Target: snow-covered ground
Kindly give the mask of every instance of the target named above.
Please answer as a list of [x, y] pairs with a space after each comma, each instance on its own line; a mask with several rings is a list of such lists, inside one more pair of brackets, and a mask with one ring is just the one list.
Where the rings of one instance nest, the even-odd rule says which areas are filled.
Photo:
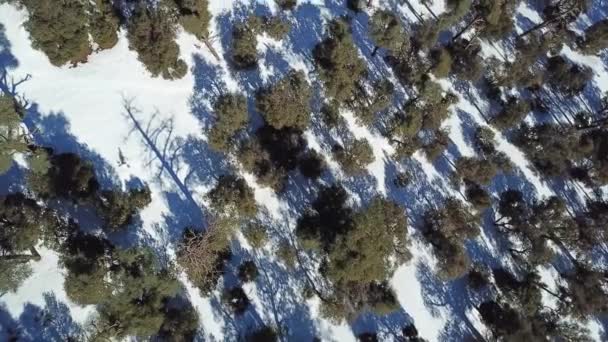
[[[142, 225], [137, 230], [137, 238], [157, 248], [166, 248], [173, 255], [173, 243], [187, 224], [195, 222], [205, 213], [195, 212], [205, 206], [204, 195], [228, 164], [236, 164], [212, 152], [205, 143], [210, 114], [210, 104], [217, 85], [226, 90], [243, 92], [251, 96], [257, 87], [272, 82], [292, 68], [307, 72], [313, 84], [318, 85], [309, 51], [324, 35], [323, 26], [329, 16], [341, 15], [341, 1], [303, 1], [290, 17], [294, 28], [288, 39], [278, 44], [265, 36], [259, 39], [258, 46], [261, 56], [259, 73], [233, 74], [224, 58], [218, 62], [207, 49], [191, 35], [180, 33], [178, 41], [183, 56], [191, 70], [182, 80], [170, 81], [151, 77], [129, 47], [123, 31], [115, 48], [93, 54], [86, 63], [74, 68], [52, 66], [44, 54], [32, 48], [24, 23], [26, 13], [6, 4], [0, 5], [0, 24], [6, 39], [0, 55], [11, 54], [18, 64], [7, 69], [16, 80], [32, 75], [17, 89], [34, 105], [25, 121], [38, 129], [41, 142], [62, 151], [75, 151], [94, 158], [97, 168], [104, 170], [106, 185], [125, 186], [135, 180], [150, 184], [153, 201], [141, 214]], [[369, 328], [379, 331], [383, 340], [393, 340], [392, 332], [413, 321], [421, 336], [431, 341], [458, 340], [462, 322], [484, 331], [475, 314], [433, 301], [436, 296], [446, 301], [454, 300], [456, 289], [442, 283], [433, 276], [434, 260], [426, 244], [416, 239], [413, 244], [414, 258], [396, 271], [391, 283], [403, 308], [402, 312], [384, 318], [364, 317], [351, 324], [335, 324], [319, 317], [319, 300], [305, 300], [296, 281], [302, 272], [288, 271], [277, 262], [273, 250], [280, 237], [292, 234], [299, 211], [293, 197], [310, 201], [314, 197], [292, 181], [289, 188], [304, 193], [292, 196], [278, 195], [256, 183], [255, 176], [241, 174], [255, 190], [256, 201], [265, 209], [264, 219], [278, 231], [270, 247], [253, 252], [241, 238], [234, 242], [238, 258], [255, 258], [264, 266], [265, 276], [245, 288], [255, 307], [256, 316], [246, 319], [259, 326], [259, 319], [269, 325], [287, 324], [289, 340], [309, 340], [316, 335], [324, 340], [355, 341], [355, 335]], [[348, 128], [354, 137], [367, 139], [373, 147], [375, 160], [368, 168], [369, 177], [356, 181], [343, 175], [334, 162], [329, 161], [332, 176], [343, 181], [348, 190], [360, 199], [376, 192], [402, 202], [413, 212], [423, 209], [425, 198], [459, 194], [447, 184], [448, 170], [417, 152], [411, 162], [418, 171], [416, 183], [410, 190], [399, 190], [393, 185], [394, 169], [401, 170], [407, 167], [390, 159], [394, 150], [379, 133], [358, 124], [351, 112], [343, 112]], [[48, 308], [48, 293], [66, 307], [75, 323], [83, 325], [94, 308], [77, 306], [69, 301], [63, 289], [63, 272], [53, 251], [41, 249], [42, 261], [31, 263], [34, 273], [17, 292], [0, 297], [0, 339], [7, 316], [17, 321], [31, 307]], [[470, 134], [471, 124], [487, 125], [467, 96], [458, 92], [449, 80], [440, 80], [444, 89], [456, 92], [460, 98], [444, 126], [449, 130], [455, 156], [471, 156], [475, 153], [465, 135]], [[235, 339], [235, 323], [219, 310], [219, 293], [203, 298], [182, 273], [183, 281], [191, 301], [201, 317], [201, 335], [218, 340]], [[539, 198], [551, 195], [553, 190], [535, 172], [523, 153], [496, 132], [497, 149], [506, 153], [516, 166], [516, 177], [529, 184]], [[213, 15], [212, 32], [214, 48], [223, 56], [233, 7], [243, 5], [242, 1], [210, 0], [210, 9]], [[581, 55], [565, 47], [563, 54], [594, 69], [596, 86], [603, 91], [608, 90], [608, 71], [600, 58]], [[426, 18], [432, 15], [420, 2], [412, 0], [409, 7], [404, 4], [392, 6], [413, 24], [419, 15]], [[362, 56], [382, 74], [391, 76], [391, 72], [381, 60], [371, 61], [368, 50], [371, 45], [356, 28], [354, 34]], [[329, 149], [323, 137], [311, 129], [305, 135], [310, 147], [330, 156]], [[539, 21], [538, 13], [523, 5], [518, 12], [533, 22]], [[436, 16], [445, 11], [443, 1], [436, 0], [429, 6]], [[261, 6], [272, 12], [277, 11], [273, 1], [258, 1], [256, 6]], [[480, 237], [475, 243], [492, 251], [488, 241]], [[374, 0], [374, 6], [385, 6], [399, 1]], [[145, 136], [153, 138], [157, 154], [145, 140]], [[131, 105], [133, 117], [127, 115], [127, 104]], [[121, 167], [119, 153], [128, 162]], [[361, 23], [367, 20], [360, 16], [355, 19]], [[483, 108], [483, 98], [478, 103]]]

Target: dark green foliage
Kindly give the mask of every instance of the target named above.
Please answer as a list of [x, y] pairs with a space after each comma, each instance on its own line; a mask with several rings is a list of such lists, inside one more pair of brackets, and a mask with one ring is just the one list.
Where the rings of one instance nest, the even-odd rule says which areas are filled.
[[523, 324], [520, 317], [517, 312], [507, 304], [500, 304], [494, 301], [485, 301], [478, 308], [478, 312], [480, 313], [483, 323], [488, 326], [495, 336], [509, 336], [522, 329]]
[[51, 0], [19, 0], [26, 7], [30, 15], [24, 26], [30, 34], [33, 47], [42, 51], [46, 54], [52, 64], [56, 66], [60, 66], [69, 63], [75, 64], [86, 61], [87, 57], [92, 51], [89, 42], [89, 33], [87, 25], [87, 10], [85, 2], [78, 0], [67, 0], [58, 2]]
[[458, 77], [462, 79], [474, 82], [481, 78], [483, 71], [483, 61], [480, 54], [481, 50], [481, 47], [478, 41], [474, 41], [470, 42], [465, 39], [459, 39], [448, 46], [448, 49], [452, 60], [451, 67], [451, 71]]
[[340, 114], [339, 109], [339, 104], [333, 102], [330, 103], [324, 103], [321, 109], [320, 113], [324, 124], [331, 128], [335, 128], [339, 126], [344, 123], [344, 120]]
[[434, 130], [432, 139], [428, 142], [421, 146], [429, 160], [432, 161], [436, 160], [447, 148], [450, 141], [449, 137], [449, 133], [445, 130]]
[[162, 6], [153, 9], [148, 7], [144, 4], [139, 4], [129, 20], [128, 31], [129, 47], [137, 52], [139, 60], [144, 64], [147, 69], [154, 77], [161, 76], [165, 79], [178, 79], [183, 77], [187, 72], [187, 64], [180, 58], [180, 52], [179, 47], [175, 41], [176, 35], [176, 24], [175, 19], [171, 14], [170, 10]]
[[517, 126], [526, 116], [530, 111], [530, 106], [529, 102], [525, 100], [521, 100], [515, 97], [510, 96], [504, 104], [502, 109], [499, 114], [491, 119], [491, 124], [495, 127], [500, 130], [505, 130]]
[[366, 74], [365, 62], [359, 57], [358, 52], [354, 45], [350, 31], [349, 24], [342, 20], [333, 20], [329, 26], [329, 37], [320, 43], [314, 48], [313, 53], [316, 63], [319, 68], [320, 79], [324, 82], [327, 97], [342, 103], [349, 100], [354, 96], [357, 84]]
[[567, 214], [566, 205], [561, 199], [554, 196], [541, 201], [537, 201], [529, 204], [523, 198], [523, 194], [516, 190], [508, 190], [500, 194], [500, 200], [498, 204], [498, 216], [495, 221], [497, 227], [517, 242], [519, 249], [511, 248], [510, 251], [513, 256], [532, 265], [542, 265], [552, 260], [554, 253], [548, 245], [549, 241], [557, 245], [563, 250], [568, 246], [578, 246], [580, 239], [574, 222]]
[[78, 155], [71, 153], [52, 155], [50, 158], [51, 165], [46, 174], [34, 175], [30, 178], [30, 185], [35, 192], [44, 197], [60, 197], [77, 201], [90, 200], [95, 193], [99, 190], [99, 184], [96, 178], [92, 163], [82, 160]]
[[303, 72], [298, 72], [292, 71], [285, 77], [270, 87], [260, 91], [256, 98], [256, 108], [263, 116], [267, 123], [277, 129], [281, 129], [288, 127], [303, 130], [308, 127], [310, 120], [310, 112], [311, 90]]
[[367, 165], [373, 162], [375, 158], [371, 147], [366, 139], [356, 139], [345, 146], [336, 145], [333, 149], [333, 153], [335, 158], [342, 167], [345, 173], [349, 175], [357, 175], [364, 172]]
[[311, 208], [298, 219], [296, 234], [300, 243], [306, 248], [322, 249], [328, 251], [334, 243], [337, 236], [345, 233], [352, 225], [352, 209], [347, 205], [348, 195], [342, 186], [338, 185], [333, 185], [328, 187], [323, 187], [318, 194], [316, 199], [312, 204]]
[[484, 185], [488, 185], [497, 173], [497, 167], [489, 160], [467, 157], [462, 157], [456, 161], [456, 174], [466, 182], [473, 182]]
[[392, 52], [407, 48], [408, 41], [405, 36], [403, 26], [398, 17], [390, 11], [384, 10], [377, 10], [371, 17], [369, 28], [369, 33], [370, 37], [376, 46], [372, 54], [374, 56], [379, 48], [383, 48]]
[[411, 182], [412, 181], [412, 177], [410, 173], [406, 171], [402, 172], [399, 172], [393, 181], [393, 184], [398, 187], [403, 188], [407, 187]]
[[265, 327], [260, 328], [249, 334], [245, 337], [246, 342], [274, 342], [278, 341], [278, 336], [276, 332], [273, 328], [267, 326], [263, 326]]
[[483, 210], [491, 206], [492, 200], [490, 196], [486, 190], [478, 184], [473, 182], [466, 182], [466, 187], [465, 194], [468, 201], [472, 203], [477, 210]]
[[431, 244], [438, 260], [439, 275], [444, 279], [449, 280], [457, 278], [465, 274], [469, 270], [470, 261], [466, 252], [463, 246], [464, 241], [475, 238], [479, 233], [479, 217], [472, 215], [464, 205], [459, 201], [453, 198], [448, 198], [442, 208], [427, 211], [424, 218], [424, 222], [423, 233], [425, 237]]
[[31, 276], [32, 272], [31, 266], [26, 262], [18, 260], [13, 260], [0, 258], [0, 297], [9, 292], [16, 292], [18, 289], [25, 280]]
[[453, 60], [449, 50], [445, 48], [439, 48], [431, 51], [430, 57], [433, 62], [433, 66], [431, 71], [436, 77], [441, 78], [447, 77], [451, 73]]
[[122, 337], [129, 336], [148, 337], [158, 333], [165, 320], [165, 302], [177, 293], [179, 285], [173, 274], [172, 270], [160, 267], [151, 250], [142, 249], [128, 249], [115, 251], [113, 256], [114, 264], [111, 274], [113, 284], [120, 285], [113, 288], [112, 295], [105, 298], [103, 302], [98, 305], [99, 315], [98, 329], [111, 336]]
[[368, 283], [375, 281], [383, 281], [391, 276], [395, 266], [389, 259], [397, 253], [399, 264], [409, 260], [410, 256], [408, 248], [409, 242], [407, 238], [407, 219], [404, 209], [396, 204], [380, 197], [375, 197], [367, 207], [354, 214], [352, 226], [349, 230], [342, 234], [330, 248], [327, 275], [334, 283], [347, 283], [351, 282]]
[[34, 247], [37, 243], [44, 225], [43, 218], [43, 209], [37, 204], [35, 200], [28, 198], [21, 193], [13, 193], [0, 198], [0, 255], [7, 255], [16, 254]]
[[98, 304], [108, 299], [112, 294], [112, 288], [110, 283], [105, 279], [109, 271], [113, 247], [106, 239], [78, 232], [69, 236], [63, 246], [63, 253], [60, 260], [68, 271], [64, 284], [64, 288], [68, 297], [73, 301], [81, 305]]
[[405, 342], [426, 342], [426, 340], [420, 337], [419, 338], [419, 333], [417, 329], [413, 323], [411, 323], [407, 325], [402, 329], [403, 338], [404, 336]]
[[291, 244], [287, 241], [282, 241], [279, 245], [276, 251], [277, 256], [283, 263], [288, 269], [294, 269], [296, 265], [297, 261], [297, 252]]
[[394, 91], [394, 85], [388, 79], [384, 79], [372, 83], [371, 88], [371, 92], [362, 86], [359, 86], [358, 93], [354, 101], [352, 101], [351, 106], [354, 110], [360, 122], [367, 126], [371, 126], [379, 113], [386, 111], [392, 103]]
[[243, 282], [250, 282], [255, 281], [258, 275], [258, 269], [253, 260], [248, 260], [246, 261], [245, 261], [240, 265], [238, 269], [238, 273], [239, 279]]
[[564, 58], [560, 56], [556, 56], [548, 59], [547, 64], [547, 69], [544, 76], [547, 83], [562, 93], [568, 96], [576, 95], [582, 92], [586, 86], [587, 83], [592, 79], [593, 75], [592, 71], [588, 67], [569, 62]]
[[584, 39], [581, 39], [578, 44], [582, 51], [587, 54], [595, 54], [599, 53], [604, 49], [608, 48], [608, 19], [604, 19], [595, 23], [586, 29]]
[[587, 160], [586, 166], [583, 166], [579, 169], [584, 170], [584, 178], [588, 183], [592, 181], [600, 184], [604, 184], [608, 183], [608, 154], [606, 153], [608, 150], [608, 131], [605, 129], [594, 129], [584, 133], [581, 137], [578, 148], [579, 153], [584, 153]]
[[89, 24], [89, 30], [94, 42], [97, 44], [100, 49], [109, 49], [115, 46], [118, 41], [118, 33], [120, 21], [119, 14], [113, 5], [111, 0], [95, 0], [91, 5], [91, 16]]
[[573, 162], [581, 159], [581, 151], [579, 148], [579, 138], [577, 132], [570, 128], [564, 128], [551, 124], [542, 124], [532, 127], [522, 123], [520, 128], [516, 131], [513, 137], [513, 142], [525, 152], [534, 165], [542, 174], [550, 177], [554, 177], [566, 174], [571, 167]]
[[171, 306], [165, 305], [164, 313], [165, 319], [163, 322], [157, 335], [161, 341], [172, 342], [186, 342], [195, 341], [195, 337], [199, 326], [199, 317], [197, 312], [189, 302], [183, 303], [186, 301], [182, 300]]
[[247, 310], [250, 305], [250, 301], [243, 289], [240, 287], [234, 287], [233, 289], [227, 290], [223, 293], [222, 298], [223, 302], [237, 315], [241, 315]]
[[578, 265], [572, 274], [563, 275], [567, 283], [567, 288], [561, 289], [568, 301], [561, 303], [565, 312], [569, 313], [579, 318], [586, 318], [597, 315], [605, 315], [608, 311], [608, 291], [605, 290], [607, 282], [605, 273], [601, 271], [596, 271], [584, 265]]
[[257, 212], [257, 207], [252, 189], [247, 184], [245, 180], [231, 175], [222, 175], [219, 179], [215, 187], [207, 195], [210, 201], [210, 207], [218, 216], [230, 218], [235, 218], [240, 220], [253, 218]]
[[288, 173], [298, 167], [298, 162], [303, 153], [306, 149], [306, 140], [304, 139], [300, 130], [288, 127], [278, 130], [269, 125], [265, 125], [258, 129], [255, 136], [242, 146], [238, 156], [240, 162], [245, 170], [254, 174], [260, 183], [269, 186], [278, 192], [282, 191], [286, 182]]
[[217, 119], [215, 124], [209, 133], [209, 143], [211, 147], [217, 151], [228, 152], [235, 136], [238, 132], [246, 127], [249, 120], [247, 106], [247, 100], [242, 94], [226, 94], [219, 97], [214, 104], [214, 111]]
[[232, 61], [235, 68], [239, 70], [254, 69], [257, 65], [258, 56], [257, 51], [257, 34], [254, 29], [250, 27], [247, 23], [239, 23], [234, 26], [232, 33]]
[[12, 97], [2, 93], [0, 97], [0, 175], [8, 171], [13, 166], [13, 155], [17, 153], [23, 153], [28, 151], [28, 146], [20, 126], [22, 118], [22, 108]]
[[141, 210], [150, 204], [151, 200], [151, 196], [149, 188], [147, 186], [141, 189], [131, 189], [127, 192], [119, 191], [103, 191], [100, 195], [98, 202], [98, 206], [100, 213], [106, 224], [111, 229], [116, 230], [131, 224], [134, 216]]
[[263, 17], [263, 24], [262, 28], [265, 33], [272, 38], [276, 40], [281, 40], [286, 37], [290, 30], [290, 24], [277, 17]]
[[520, 0], [507, 0], [503, 1], [481, 0], [474, 6], [477, 13], [476, 18], [480, 18], [483, 22], [482, 27], [479, 33], [481, 37], [491, 39], [500, 39], [508, 35], [513, 29], [513, 20], [514, 12]]
[[184, 30], [194, 35], [199, 39], [204, 40], [209, 38], [208, 26], [211, 19], [211, 14], [209, 13], [207, 0], [173, 0], [178, 8], [179, 16], [179, 20]]
[[326, 165], [323, 156], [317, 152], [313, 150], [309, 150], [302, 155], [298, 162], [300, 172], [304, 177], [312, 179], [317, 179], [321, 176], [325, 169]]
[[260, 223], [252, 222], [244, 228], [242, 232], [245, 237], [251, 246], [255, 249], [259, 249], [264, 247], [268, 240], [268, 234], [264, 226]]
[[275, 1], [279, 7], [283, 10], [293, 10], [297, 5], [297, 0], [275, 0]]

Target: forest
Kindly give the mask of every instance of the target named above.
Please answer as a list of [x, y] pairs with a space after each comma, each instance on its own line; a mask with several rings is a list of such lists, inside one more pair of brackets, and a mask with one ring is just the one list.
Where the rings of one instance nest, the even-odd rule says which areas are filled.
[[[23, 12], [30, 48], [45, 55], [50, 67], [68, 73], [85, 69], [125, 43], [149, 79], [170, 84], [190, 79], [212, 85], [217, 75], [196, 72], [183, 41], [193, 42], [244, 87], [219, 86], [203, 92], [205, 122], [197, 129], [204, 138], [173, 143], [161, 142], [159, 130], [136, 122], [138, 111], [125, 100], [123, 122], [135, 122], [129, 132], [141, 133], [156, 159], [143, 166], [177, 184], [178, 192], [202, 214], [200, 220], [166, 222], [173, 234], [160, 253], [156, 242], [134, 239], [146, 224], [148, 214], [169, 190], [152, 181], [107, 183], [107, 169], [91, 154], [55, 147], [52, 136], [31, 117], [37, 106], [22, 88], [38, 77], [13, 78], [3, 56], [0, 86], [0, 181], [0, 277], [0, 339], [15, 341], [43, 340], [94, 341], [125, 340], [180, 341], [211, 340], [192, 292], [215, 303], [216, 312], [234, 332], [222, 340], [259, 341], [349, 340], [324, 334], [315, 321], [334, 326], [349, 325], [356, 341], [591, 341], [608, 339], [608, 85], [598, 81], [597, 69], [608, 75], [608, 5], [600, 0], [422, 0], [418, 1], [330, 0], [323, 6], [300, 0], [270, 0], [271, 6], [238, 1], [218, 18], [217, 0], [2, 0], [0, 5]], [[71, 305], [94, 308], [88, 321], [63, 336], [42, 335], [37, 339], [19, 323], [10, 325], [3, 319], [4, 298], [16, 293], [46, 259], [44, 250], [57, 255], [65, 293]], [[424, 336], [416, 314], [403, 305], [399, 292], [420, 296], [395, 279], [399, 270], [421, 264], [424, 281], [450, 293], [430, 304], [452, 313], [438, 339]], [[203, 151], [201, 157], [219, 165], [209, 183], [196, 187], [187, 182], [195, 167], [182, 179], [183, 170], [174, 167], [180, 158], [164, 160], [167, 150], [185, 150], [193, 145]], [[286, 283], [296, 306], [318, 305], [308, 318], [311, 331], [298, 336], [292, 319], [277, 312], [252, 318], [261, 307], [286, 305], [274, 293]], [[324, 7], [322, 27], [308, 44], [296, 42], [304, 29], [301, 12]], [[275, 221], [268, 219], [270, 200], [259, 196], [262, 191], [287, 209]], [[395, 170], [383, 173], [385, 184], [358, 187], [375, 177], [376, 164], [387, 170], [390, 163]], [[298, 58], [271, 64], [286, 46], [293, 46]], [[437, 181], [421, 181], [422, 164], [436, 168]], [[363, 318], [389, 324], [390, 328], [360, 329]], [[521, 21], [522, 8], [538, 11], [537, 22]], [[528, 178], [539, 179], [549, 192], [535, 191]], [[449, 130], [454, 120], [468, 126], [465, 133]], [[119, 166], [140, 161], [125, 158], [120, 149]], [[91, 81], [89, 87], [104, 87], [104, 83]], [[605, 63], [594, 69], [589, 59]], [[461, 152], [459, 137], [469, 146]], [[459, 106], [468, 100], [470, 113]], [[479, 247], [490, 240], [492, 250]], [[251, 295], [265, 289], [271, 294]], [[195, 94], [188, 101], [197, 107]]]

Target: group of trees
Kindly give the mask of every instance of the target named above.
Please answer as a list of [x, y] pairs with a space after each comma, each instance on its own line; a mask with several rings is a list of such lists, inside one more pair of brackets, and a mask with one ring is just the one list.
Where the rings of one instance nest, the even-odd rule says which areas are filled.
[[251, 15], [243, 22], [235, 24], [232, 33], [232, 58], [233, 66], [238, 70], [243, 70], [254, 69], [257, 65], [258, 58], [257, 47], [257, 35], [264, 33], [276, 40], [281, 40], [286, 37], [290, 30], [289, 24], [278, 17], [262, 17]]
[[373, 198], [366, 207], [356, 210], [349, 206], [347, 193], [339, 184], [322, 188], [309, 210], [302, 215], [297, 224], [296, 233], [299, 241], [302, 246], [315, 252], [322, 260], [320, 272], [333, 284], [331, 293], [323, 298], [323, 314], [329, 318], [337, 320], [344, 318], [353, 319], [363, 310], [370, 309], [380, 314], [385, 314], [398, 308], [395, 296], [387, 283], [397, 266], [409, 260], [410, 256], [405, 209], [391, 201], [380, 197]]
[[[207, 0], [165, 0], [152, 7], [145, 1], [141, 0], [128, 2], [129, 11], [125, 12], [114, 2], [110, 0], [85, 1], [81, 0], [69, 0], [58, 3], [51, 0], [10, 0], [27, 9], [29, 16], [25, 26], [30, 34], [33, 47], [45, 53], [52, 64], [59, 66], [69, 63], [73, 65], [86, 62], [94, 47], [98, 49], [111, 49], [118, 41], [118, 30], [122, 24], [127, 29], [130, 48], [137, 52], [139, 59], [153, 76], [161, 76], [166, 79], [182, 78], [187, 73], [187, 65], [180, 57], [179, 47], [175, 41], [178, 23], [187, 31], [201, 40], [207, 40], [210, 17]], [[92, 45], [89, 37], [92, 37]]]

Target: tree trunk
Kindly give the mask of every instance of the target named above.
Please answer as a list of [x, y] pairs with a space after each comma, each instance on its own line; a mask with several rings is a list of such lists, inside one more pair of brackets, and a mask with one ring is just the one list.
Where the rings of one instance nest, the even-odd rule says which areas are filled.
[[2, 255], [0, 256], [0, 260], [9, 260], [16, 261], [20, 263], [22, 262], [25, 263], [30, 261], [31, 260], [39, 261], [41, 257], [40, 255], [35, 248], [36, 247], [31, 247], [30, 250], [30, 254], [16, 254]]

